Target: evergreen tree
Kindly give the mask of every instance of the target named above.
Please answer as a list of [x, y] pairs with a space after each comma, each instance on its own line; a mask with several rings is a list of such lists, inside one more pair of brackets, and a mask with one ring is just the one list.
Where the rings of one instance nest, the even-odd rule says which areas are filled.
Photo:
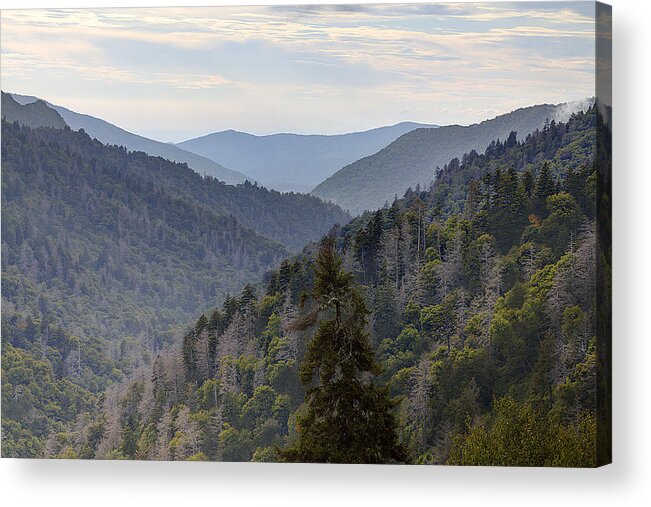
[[544, 213], [547, 198], [556, 192], [554, 179], [551, 174], [551, 170], [548, 162], [546, 160], [543, 164], [539, 174], [534, 193], [536, 211], [540, 213]]
[[395, 403], [389, 398], [388, 389], [377, 386], [368, 378], [381, 372], [365, 329], [369, 311], [361, 294], [353, 284], [353, 274], [342, 270], [342, 260], [336, 252], [333, 239], [327, 236], [323, 241], [316, 260], [314, 285], [310, 293], [305, 295], [304, 304], [308, 299], [312, 304], [312, 310], [294, 322], [292, 328], [303, 331], [318, 324], [316, 332], [308, 347], [300, 371], [301, 382], [307, 387], [306, 412], [297, 419], [298, 438], [287, 448], [280, 452], [282, 460], [293, 462], [368, 463], [402, 463], [407, 461], [407, 452], [398, 439], [398, 424], [392, 412]]

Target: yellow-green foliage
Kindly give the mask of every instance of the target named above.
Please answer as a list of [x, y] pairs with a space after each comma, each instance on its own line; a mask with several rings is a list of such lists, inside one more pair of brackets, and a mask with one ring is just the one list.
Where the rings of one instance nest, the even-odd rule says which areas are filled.
[[585, 414], [575, 424], [563, 424], [555, 418], [534, 412], [530, 407], [518, 403], [510, 398], [503, 398], [495, 402], [490, 424], [484, 424], [474, 427], [466, 437], [457, 435], [448, 463], [454, 465], [507, 466], [553, 466], [562, 467], [595, 466], [596, 419], [591, 415]]

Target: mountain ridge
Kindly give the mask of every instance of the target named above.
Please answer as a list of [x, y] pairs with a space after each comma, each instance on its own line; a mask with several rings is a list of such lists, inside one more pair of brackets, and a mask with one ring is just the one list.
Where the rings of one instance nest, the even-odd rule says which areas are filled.
[[2, 119], [11, 123], [15, 121], [31, 128], [45, 127], [56, 128], [64, 128], [66, 123], [58, 112], [51, 108], [42, 100], [23, 105], [18, 102], [9, 94], [1, 91]]
[[13, 93], [9, 93], [17, 103], [24, 105], [40, 100], [57, 112], [71, 129], [76, 130], [82, 129], [90, 135], [105, 144], [123, 146], [132, 151], [141, 151], [153, 156], [160, 156], [173, 162], [185, 163], [196, 172], [202, 175], [206, 174], [214, 177], [229, 184], [242, 183], [253, 178], [215, 162], [195, 153], [190, 152], [170, 143], [166, 143], [141, 136], [100, 118], [88, 114], [80, 113], [35, 97]]
[[514, 130], [520, 140], [532, 132], [543, 127], [546, 121], [567, 119], [572, 112], [588, 105], [585, 100], [558, 104], [541, 104], [517, 109], [509, 113], [466, 126], [450, 125], [432, 129], [416, 129], [406, 133], [376, 153], [360, 159], [344, 167], [314, 188], [311, 193], [327, 201], [334, 202], [355, 215], [367, 210], [379, 209], [386, 201], [391, 202], [395, 196], [401, 196], [410, 187], [414, 187], [418, 184], [426, 186], [435, 178], [436, 168], [455, 158], [473, 150], [483, 152], [491, 142], [499, 139], [506, 140]]
[[307, 133], [301, 133], [288, 131], [276, 132], [269, 134], [256, 134], [236, 129], [231, 128], [213, 132], [206, 134], [190, 138], [173, 144], [179, 145], [194, 140], [204, 139], [216, 134], [234, 133], [256, 138], [267, 138], [281, 136], [310, 137], [324, 137], [326, 138], [341, 137], [365, 133], [402, 126], [412, 126], [414, 129], [419, 128], [438, 128], [442, 125], [424, 123], [409, 121], [403, 121], [392, 124], [361, 130], [355, 130], [347, 132], [331, 134]]
[[367, 130], [338, 134], [300, 134], [287, 132], [262, 135], [257, 135], [230, 129], [207, 134], [178, 143], [177, 146], [246, 173], [270, 188], [282, 191], [299, 191], [308, 192], [325, 179], [345, 165], [365, 156], [376, 152], [403, 134], [416, 128], [438, 128], [438, 126], [413, 122], [402, 122]]

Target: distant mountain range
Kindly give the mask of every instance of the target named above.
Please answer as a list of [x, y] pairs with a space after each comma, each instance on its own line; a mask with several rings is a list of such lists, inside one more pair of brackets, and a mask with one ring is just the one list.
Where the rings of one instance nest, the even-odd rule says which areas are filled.
[[200, 174], [210, 175], [228, 184], [236, 184], [252, 179], [244, 174], [227, 168], [214, 161], [183, 149], [172, 144], [156, 141], [127, 131], [104, 120], [88, 115], [78, 113], [61, 106], [55, 105], [32, 96], [26, 96], [13, 93], [11, 95], [18, 104], [24, 105], [41, 102], [45, 103], [57, 112], [72, 130], [82, 129], [92, 137], [105, 144], [123, 146], [132, 151], [141, 151], [153, 156], [159, 156], [172, 161], [186, 164]]
[[[375, 210], [403, 195], [406, 189], [417, 185], [428, 186], [435, 177], [437, 167], [470, 151], [484, 152], [488, 145], [497, 139], [506, 140], [513, 131], [522, 139], [551, 120], [564, 121], [575, 111], [586, 110], [593, 102], [589, 100], [557, 104], [544, 104], [527, 107], [469, 126], [454, 125], [442, 126], [405, 122], [364, 131], [337, 135], [309, 135], [286, 133], [258, 136], [233, 130], [212, 133], [176, 144], [164, 143], [136, 135], [103, 120], [42, 101], [34, 97], [12, 94], [13, 100], [9, 102], [3, 93], [3, 106], [9, 120], [20, 113], [24, 125], [60, 126], [63, 120], [73, 131], [81, 129], [104, 144], [123, 146], [128, 149], [186, 164], [197, 173], [209, 175], [228, 184], [238, 184], [247, 180], [258, 182], [268, 188], [284, 192], [308, 193], [335, 204], [355, 215], [367, 210]], [[19, 105], [30, 106], [19, 113]]]
[[267, 187], [282, 191], [308, 192], [343, 167], [361, 158], [377, 152], [402, 135], [415, 129], [437, 126], [408, 122], [364, 131], [337, 135], [306, 135], [287, 133], [258, 136], [233, 130], [217, 132], [178, 143], [179, 147], [202, 156], [248, 175]]
[[543, 128], [547, 120], [564, 121], [573, 112], [590, 107], [590, 100], [554, 105], [546, 104], [527, 107], [469, 126], [452, 125], [438, 128], [419, 128], [403, 135], [373, 155], [361, 159], [344, 167], [314, 188], [312, 194], [335, 203], [353, 214], [382, 207], [385, 202], [392, 202], [395, 196], [401, 197], [408, 187], [428, 185], [435, 177], [436, 168], [465, 153], [474, 150], [482, 153], [493, 140], [506, 140], [513, 130], [520, 140], [535, 130]]

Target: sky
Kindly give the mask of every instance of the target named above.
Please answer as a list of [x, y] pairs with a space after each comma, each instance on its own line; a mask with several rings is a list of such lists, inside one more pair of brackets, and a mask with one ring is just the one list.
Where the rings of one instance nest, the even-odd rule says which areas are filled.
[[103, 118], [128, 130], [158, 140], [176, 142], [215, 131], [233, 129], [258, 134], [282, 132], [331, 134], [355, 131], [406, 121], [440, 124], [470, 124], [532, 104], [563, 102], [594, 96], [595, 39], [594, 2], [487, 3], [338, 5], [334, 6], [289, 6], [32, 10], [2, 10], [1, 17], [0, 85], [3, 90], [42, 98], [75, 111]]

